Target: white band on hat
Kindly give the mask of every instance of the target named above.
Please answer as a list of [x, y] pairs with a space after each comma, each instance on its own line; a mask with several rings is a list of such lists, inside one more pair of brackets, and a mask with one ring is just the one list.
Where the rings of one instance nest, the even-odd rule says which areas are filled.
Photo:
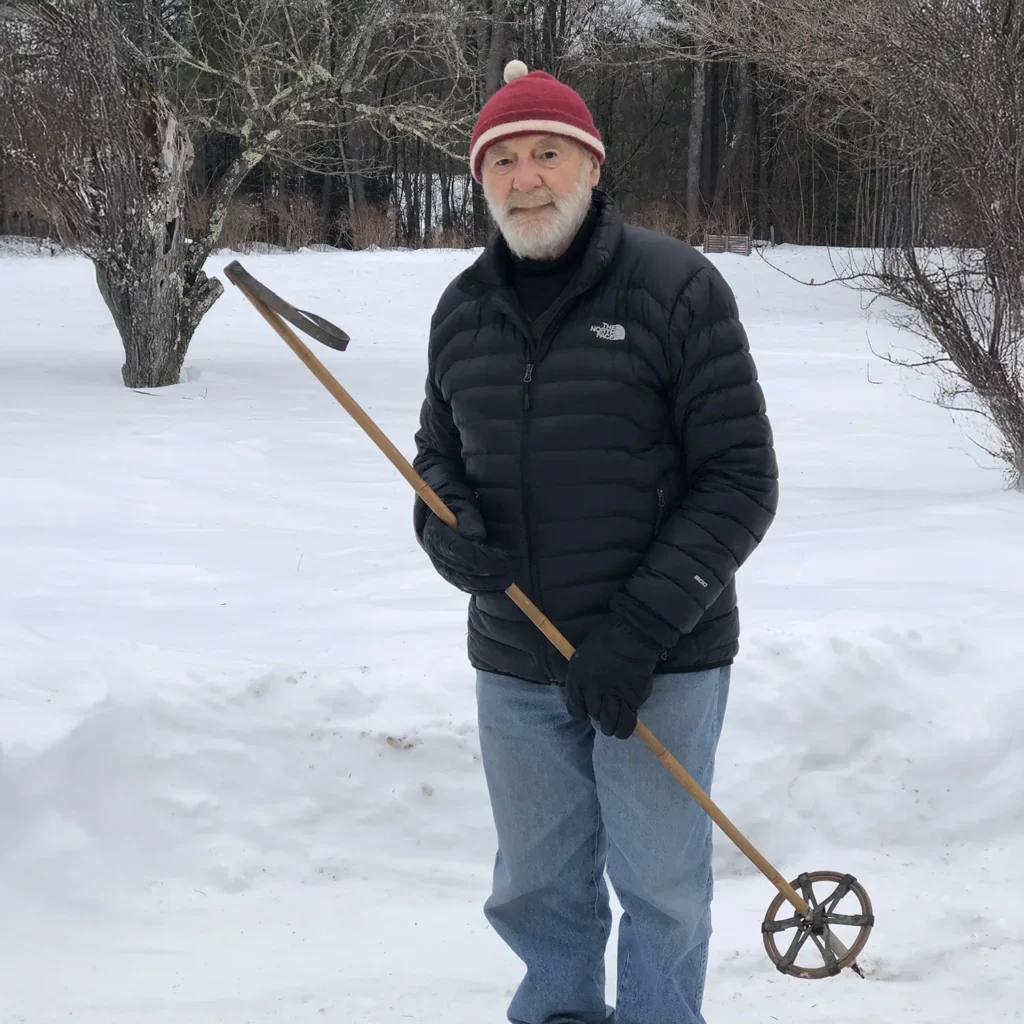
[[475, 167], [477, 156], [484, 147], [503, 137], [516, 134], [544, 133], [570, 137], [598, 153], [602, 160], [605, 156], [605, 150], [601, 141], [586, 131], [568, 123], [552, 120], [526, 120], [500, 124], [481, 134], [472, 148], [470, 156], [470, 166]]

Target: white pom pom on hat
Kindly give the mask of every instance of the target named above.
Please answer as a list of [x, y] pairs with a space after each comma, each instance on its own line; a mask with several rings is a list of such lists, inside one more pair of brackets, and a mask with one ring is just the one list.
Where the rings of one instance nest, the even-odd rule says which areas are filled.
[[529, 67], [521, 60], [515, 59], [508, 62], [505, 66], [503, 76], [506, 85], [529, 74]]

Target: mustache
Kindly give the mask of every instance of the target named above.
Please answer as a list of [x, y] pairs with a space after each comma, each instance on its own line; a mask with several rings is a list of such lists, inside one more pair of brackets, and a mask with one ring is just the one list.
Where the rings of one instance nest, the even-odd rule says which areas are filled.
[[544, 187], [527, 193], [511, 193], [503, 204], [504, 212], [509, 213], [521, 209], [532, 209], [551, 204], [560, 209], [559, 199], [549, 188]]

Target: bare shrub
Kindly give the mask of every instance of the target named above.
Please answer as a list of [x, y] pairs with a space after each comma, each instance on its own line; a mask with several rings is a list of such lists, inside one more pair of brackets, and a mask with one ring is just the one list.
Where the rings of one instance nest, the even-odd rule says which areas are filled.
[[[258, 202], [252, 197], [235, 194], [228, 203], [218, 244], [229, 251], [249, 254], [257, 243], [264, 240], [266, 233], [266, 218]], [[208, 222], [210, 214], [210, 200], [208, 196], [192, 198], [185, 207], [185, 223], [187, 233], [191, 236], [201, 231], [204, 224]]]
[[341, 217], [341, 229], [349, 236], [353, 248], [359, 250], [374, 248], [387, 248], [396, 245], [397, 232], [395, 211], [388, 209], [383, 209], [377, 206], [368, 205], [351, 211], [346, 210]]
[[233, 251], [246, 253], [251, 252], [255, 244], [265, 239], [267, 231], [265, 214], [256, 200], [248, 196], [235, 195], [228, 205], [220, 241], [223, 246]]
[[294, 251], [314, 243], [326, 241], [326, 227], [319, 204], [311, 198], [303, 195], [291, 194], [271, 199], [266, 204], [266, 213], [276, 224], [276, 241], [288, 251]]
[[670, 236], [683, 239], [687, 238], [687, 212], [667, 199], [655, 202], [644, 204], [629, 212], [627, 220], [636, 226], [663, 233]]
[[3, 198], [2, 208], [3, 218], [0, 222], [0, 233], [11, 233], [28, 237], [51, 240], [58, 240], [58, 228], [50, 221], [46, 205], [28, 177], [14, 169], [5, 169], [0, 176], [0, 194]]
[[455, 228], [447, 228], [433, 227], [430, 232], [426, 245], [431, 248], [454, 249], [465, 249], [473, 247], [474, 243], [469, 232]]
[[938, 370], [942, 376], [936, 399], [947, 408], [982, 415], [1000, 439], [986, 450], [1005, 464], [1010, 485], [1024, 490], [1024, 104], [1021, 100], [1021, 52], [1024, 45], [1024, 5], [998, 0], [865, 0], [792, 0], [784, 6], [751, 0], [668, 0], [675, 17], [717, 57], [750, 60], [799, 86], [792, 114], [801, 118], [812, 136], [861, 166], [877, 197], [874, 255], [847, 276], [867, 292], [900, 304], [892, 318], [903, 331], [920, 336], [933, 351], [911, 361], [890, 357], [901, 365]]

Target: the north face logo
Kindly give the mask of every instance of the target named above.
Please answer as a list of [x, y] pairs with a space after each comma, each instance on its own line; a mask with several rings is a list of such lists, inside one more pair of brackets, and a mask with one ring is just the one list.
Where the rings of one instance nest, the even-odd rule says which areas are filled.
[[620, 341], [625, 339], [626, 335], [624, 327], [619, 324], [612, 324], [604, 323], [604, 324], [592, 326], [590, 329], [600, 338], [604, 340], [615, 341]]

